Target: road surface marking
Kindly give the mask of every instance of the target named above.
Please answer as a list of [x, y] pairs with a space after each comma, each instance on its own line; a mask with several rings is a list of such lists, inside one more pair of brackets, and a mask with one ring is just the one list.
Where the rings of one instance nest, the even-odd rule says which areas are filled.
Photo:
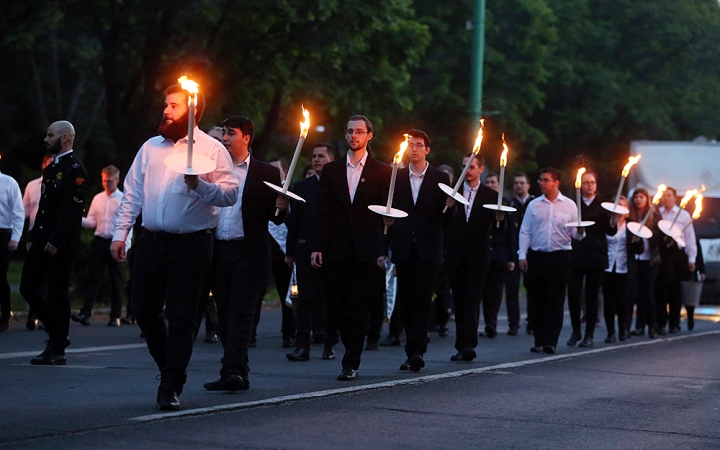
[[[66, 349], [65, 353], [88, 353], [102, 351], [147, 348], [147, 344], [144, 343], [140, 344], [135, 344], [115, 345], [107, 346], [89, 347], [70, 349]], [[0, 359], [9, 359], [16, 358], [33, 357], [37, 356], [40, 352], [37, 350], [29, 352], [24, 352], [4, 353], [0, 354]]]

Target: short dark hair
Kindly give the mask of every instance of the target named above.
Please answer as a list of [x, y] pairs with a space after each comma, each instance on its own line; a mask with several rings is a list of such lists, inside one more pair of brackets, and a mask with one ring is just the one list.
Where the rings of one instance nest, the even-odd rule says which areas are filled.
[[[205, 107], [205, 102], [204, 95], [201, 90], [198, 94], [198, 101], [195, 110], [196, 123], [200, 124], [199, 123], [202, 117]], [[166, 88], [164, 92], [165, 96], [172, 94], [179, 93], [184, 93], [187, 103], [188, 93], [178, 82]]]
[[373, 127], [372, 123], [366, 116], [362, 115], [354, 115], [349, 118], [347, 122], [353, 121], [357, 121], [361, 120], [365, 122], [368, 133], [373, 133]]
[[677, 197], [677, 190], [675, 188], [667, 186], [666, 191], [672, 191], [675, 197]]
[[446, 164], [443, 164], [439, 166], [438, 167], [439, 170], [447, 172], [451, 177], [454, 177], [454, 170], [451, 166]]
[[287, 173], [289, 166], [287, 159], [283, 157], [279, 156], [271, 158], [268, 162], [270, 163], [277, 162], [281, 163], [280, 164], [280, 168], [281, 167], [283, 171]]
[[255, 130], [253, 122], [248, 118], [244, 116], [233, 116], [226, 119], [222, 122], [222, 126], [228, 128], [236, 129], [240, 129], [240, 130], [244, 136], [250, 135], [250, 141], [248, 145], [251, 145], [254, 140], [255, 134]]
[[479, 166], [480, 167], [484, 167], [484, 157], [481, 153], [475, 154], [471, 152], [468, 153], [463, 156], [463, 159], [466, 158], [474, 156], [474, 159], [478, 160]]
[[499, 182], [499, 174], [495, 172], [491, 172], [486, 175], [486, 179], [494, 177], [498, 179]]
[[530, 179], [528, 175], [526, 173], [522, 172], [517, 172], [514, 174], [514, 178], [523, 177], [524, 177], [527, 183], [530, 184]]
[[588, 175], [592, 175], [594, 177], [595, 181], [598, 181], [598, 177], [597, 172], [593, 171], [586, 171], [582, 176]]
[[326, 148], [328, 156], [332, 156], [334, 160], [337, 156], [337, 152], [336, 148], [332, 145], [328, 143], [324, 142], [318, 142], [313, 145], [313, 150], [317, 148]]
[[429, 138], [427, 134], [423, 131], [418, 129], [411, 129], [406, 132], [412, 137], [418, 138], [422, 138], [424, 141], [424, 145], [429, 148], [431, 147], [431, 143]]
[[560, 171], [552, 167], [547, 167], [542, 169], [538, 172], [541, 174], [545, 173], [550, 174], [554, 182], [555, 181], [561, 181], [561, 175]]

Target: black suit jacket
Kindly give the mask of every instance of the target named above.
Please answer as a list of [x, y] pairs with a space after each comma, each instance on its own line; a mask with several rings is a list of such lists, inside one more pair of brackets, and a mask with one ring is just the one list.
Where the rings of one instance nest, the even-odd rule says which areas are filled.
[[[518, 237], [519, 231], [516, 231], [517, 222], [516, 215], [517, 213], [506, 213], [506, 221], [508, 226], [503, 229], [492, 228], [490, 236], [491, 254], [491, 261], [513, 262], [517, 262]], [[503, 204], [508, 205], [507, 199], [503, 199]]]
[[346, 157], [328, 163], [324, 166], [318, 189], [318, 207], [316, 215], [315, 241], [313, 245], [316, 251], [322, 252], [324, 261], [340, 262], [348, 256], [348, 251], [352, 244], [357, 260], [365, 262], [375, 262], [379, 254], [379, 240], [382, 233], [381, 216], [369, 210], [368, 205], [386, 205], [391, 173], [391, 168], [387, 165], [377, 161], [368, 154], [360, 179], [353, 202], [350, 201], [346, 170]]
[[[413, 203], [412, 192], [408, 168], [398, 170], [393, 201], [393, 207], [409, 213], [408, 218], [396, 219], [389, 235], [390, 245], [392, 252], [392, 261], [397, 264], [407, 263], [411, 256], [413, 242], [420, 260], [426, 263], [439, 265], [442, 261], [443, 256], [444, 224], [444, 216], [443, 211], [447, 197], [439, 187], [438, 183], [450, 184], [449, 177], [446, 173], [431, 166], [428, 166], [418, 194], [417, 203]], [[387, 256], [387, 244], [381, 253]]]
[[[483, 204], [497, 204], [498, 192], [480, 183], [479, 187], [470, 212], [470, 218], [466, 222], [465, 205], [457, 202], [452, 210], [450, 222], [448, 226], [446, 261], [448, 271], [457, 270], [462, 264], [471, 264], [482, 270], [489, 270], [491, 246], [489, 237], [492, 228], [498, 228], [504, 230], [507, 222], [507, 218], [497, 227], [495, 216], [495, 211], [483, 208]], [[460, 191], [464, 193], [464, 183]]]
[[606, 235], [613, 235], [617, 232], [617, 228], [610, 225], [610, 218], [609, 214], [601, 205], [601, 200], [597, 194], [589, 206], [582, 200], [581, 207], [582, 221], [594, 221], [595, 224], [585, 229], [585, 237], [581, 240], [572, 239], [571, 268], [575, 270], [604, 271], [608, 266], [608, 248]]
[[267, 181], [279, 186], [281, 184], [279, 170], [275, 167], [251, 156], [247, 175], [242, 194], [242, 214], [245, 239], [248, 251], [253, 257], [255, 262], [251, 267], [251, 279], [259, 285], [267, 286], [270, 282], [271, 266], [271, 253], [270, 236], [268, 230], [268, 221], [278, 224], [283, 223], [287, 216], [287, 210], [275, 216], [275, 204], [278, 194], [263, 183]]
[[318, 200], [317, 199], [319, 180], [317, 175], [297, 181], [290, 190], [303, 198], [306, 202], [293, 202], [291, 208], [289, 217], [287, 223], [288, 230], [287, 241], [287, 256], [293, 257], [299, 260], [309, 262], [313, 248], [315, 221]]

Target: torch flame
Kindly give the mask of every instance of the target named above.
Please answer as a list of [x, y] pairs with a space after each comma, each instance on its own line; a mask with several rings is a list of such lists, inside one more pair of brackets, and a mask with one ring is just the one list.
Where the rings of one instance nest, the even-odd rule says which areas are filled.
[[192, 94], [197, 94], [199, 86], [196, 82], [189, 79], [185, 76], [183, 76], [178, 79], [178, 81], [181, 85], [182, 88]]
[[680, 208], [685, 208], [686, 206], [692, 198], [698, 194], [697, 188], [693, 190], [690, 190], [686, 191], [686, 194], [681, 201], [680, 206]]
[[303, 112], [304, 119], [305, 118], [304, 122], [300, 122], [300, 124], [301, 130], [300, 135], [302, 138], [306, 138], [307, 136], [310, 125], [310, 121], [309, 112], [305, 109], [303, 104], [302, 108]]
[[405, 142], [404, 140], [400, 145], [400, 149], [398, 153], [394, 156], [393, 160], [393, 164], [399, 164], [408, 146], [408, 142], [411, 136], [408, 134], [404, 134], [405, 138]]
[[698, 194], [695, 199], [695, 209], [692, 215], [692, 220], [697, 220], [700, 216], [703, 208], [702, 204], [704, 196], [702, 194]]
[[638, 155], [633, 157], [629, 157], [628, 162], [624, 167], [622, 173], [622, 177], [627, 177], [629, 174], [630, 168], [634, 165], [641, 159], [641, 155], [639, 153]]
[[500, 161], [500, 165], [501, 167], [505, 167], [507, 163], [507, 157], [509, 150], [507, 144], [505, 140], [504, 133], [502, 135], [502, 144], [504, 149], [501, 155]]
[[474, 155], [478, 155], [480, 153], [480, 149], [483, 138], [484, 123], [484, 119], [480, 119], [480, 126], [474, 146], [472, 152]]
[[652, 198], [652, 203], [656, 205], [659, 204], [659, 203], [665, 192], [667, 188], [667, 186], [663, 184], [662, 184], [658, 186], [658, 187], [656, 195]]
[[575, 188], [580, 188], [582, 184], [581, 180], [582, 176], [586, 171], [586, 170], [584, 167], [579, 169], [577, 175], [575, 183]]

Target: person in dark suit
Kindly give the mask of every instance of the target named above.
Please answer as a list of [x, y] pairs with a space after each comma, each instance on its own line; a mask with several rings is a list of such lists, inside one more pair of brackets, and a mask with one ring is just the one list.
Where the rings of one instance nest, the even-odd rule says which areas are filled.
[[[397, 303], [405, 330], [407, 339], [405, 347], [407, 358], [400, 366], [400, 370], [411, 370], [416, 372], [426, 365], [422, 357], [427, 350], [427, 339], [434, 283], [443, 255], [443, 238], [444, 210], [446, 196], [438, 187], [438, 183], [450, 184], [449, 178], [447, 174], [429, 165], [425, 157], [430, 151], [430, 141], [426, 133], [420, 130], [412, 129], [407, 132], [410, 136], [407, 150], [410, 162], [408, 167], [399, 169], [397, 174], [393, 206], [410, 214], [407, 218], [396, 220], [389, 235], [392, 259], [397, 271]], [[387, 257], [387, 243], [382, 254], [378, 259], [378, 266], [384, 269]]]
[[[608, 265], [608, 248], [606, 235], [614, 236], [617, 231], [615, 224], [617, 216], [611, 220], [610, 214], [601, 206], [601, 200], [597, 193], [597, 176], [592, 172], [585, 172], [581, 178], [581, 216], [583, 220], [596, 222], [591, 226], [586, 228], [583, 240], [573, 240], [572, 245], [570, 271], [568, 277], [568, 306], [573, 331], [567, 343], [568, 346], [574, 346], [582, 339], [578, 346], [584, 348], [593, 346], [594, 332], [598, 318], [599, 302], [598, 298], [600, 286], [604, 272]], [[584, 338], [581, 332], [581, 302], [583, 282], [585, 282], [586, 326]], [[625, 339], [629, 331], [623, 327], [619, 332], [621, 340]]]
[[[69, 288], [75, 251], [80, 245], [81, 224], [84, 207], [85, 182], [88, 175], [83, 165], [73, 152], [75, 133], [73, 125], [66, 121], [58, 121], [49, 126], [45, 140], [49, 152], [56, 155], [53, 162], [44, 169], [38, 213], [27, 245], [28, 251], [22, 273], [20, 292], [46, 328], [49, 337], [45, 351], [30, 361], [34, 365], [66, 365], [65, 349], [70, 343], [68, 338], [69, 332], [70, 307]], [[47, 294], [43, 288], [47, 277]]]
[[[234, 206], [219, 209], [219, 221], [215, 233], [211, 271], [211, 287], [218, 311], [218, 332], [224, 351], [221, 361], [220, 379], [205, 384], [204, 389], [212, 391], [233, 391], [249, 389], [249, 377], [248, 352], [257, 298], [269, 285], [271, 271], [269, 221], [280, 225], [287, 217], [286, 209], [289, 203], [287, 197], [277, 194], [265, 185], [264, 180], [280, 186], [280, 174], [278, 169], [253, 157], [249, 151], [254, 135], [254, 124], [247, 117], [237, 116], [226, 119], [222, 124], [224, 132], [223, 143], [230, 154], [240, 189], [238, 200]], [[275, 216], [276, 208], [282, 212]]]
[[447, 204], [451, 210], [451, 219], [448, 227], [446, 261], [449, 270], [455, 305], [456, 340], [455, 345], [457, 353], [451, 357], [451, 361], [472, 361], [476, 356], [475, 348], [478, 342], [479, 308], [490, 265], [490, 232], [493, 227], [497, 228], [497, 224], [505, 225], [503, 213], [483, 208], [483, 204], [497, 204], [497, 192], [479, 182], [484, 168], [484, 158], [480, 155], [467, 154], [463, 160], [464, 167], [470, 157], [474, 157], [474, 161], [470, 166], [460, 192], [469, 202], [468, 206], [455, 202], [453, 198], [447, 197]]
[[[482, 298], [482, 304], [485, 327], [484, 331], [478, 335], [482, 337], [495, 338], [497, 334], [497, 319], [502, 300], [503, 289], [509, 273], [514, 270], [517, 256], [517, 232], [511, 224], [515, 223], [514, 215], [510, 214], [507, 225], [502, 230], [493, 228], [490, 235], [491, 254], [489, 270]], [[495, 191], [499, 191], [499, 176], [495, 173], [489, 173], [485, 180], [485, 184]], [[519, 322], [519, 309], [514, 317], [509, 313], [513, 309], [508, 305], [508, 317], [510, 330], [517, 331]], [[503, 198], [503, 204], [507, 203]]]
[[323, 337], [325, 346], [322, 359], [328, 360], [336, 358], [333, 347], [337, 342], [337, 330], [325, 332], [323, 328], [325, 300], [320, 278], [320, 271], [312, 268], [310, 260], [314, 237], [317, 205], [318, 188], [324, 165], [335, 160], [336, 150], [332, 145], [322, 142], [314, 144], [312, 159], [312, 168], [314, 174], [295, 183], [291, 190], [305, 200], [305, 202], [295, 202], [292, 206], [288, 222], [287, 251], [285, 261], [296, 269], [299, 295], [296, 301], [296, 320], [297, 330], [295, 351], [285, 356], [292, 361], [306, 361], [310, 359], [310, 335], [312, 330], [314, 337]]
[[330, 314], [326, 319], [330, 325], [337, 324], [345, 350], [342, 362], [342, 371], [337, 380], [352, 381], [359, 379], [358, 371], [371, 307], [379, 290], [374, 284], [382, 280], [382, 271], [376, 265], [376, 260], [379, 255], [379, 241], [382, 229], [380, 216], [369, 210], [368, 206], [386, 204], [391, 173], [390, 167], [374, 159], [369, 153], [368, 144], [373, 136], [372, 123], [365, 116], [355, 115], [348, 120], [346, 136], [349, 148], [347, 157], [325, 164], [318, 188], [318, 207], [316, 215], [314, 250], [310, 257], [314, 268], [323, 267], [325, 272], [326, 297], [330, 305]]
[[[528, 203], [536, 197], [529, 193], [530, 185], [530, 180], [526, 173], [518, 172], [514, 174], [513, 190], [515, 195], [510, 201], [509, 205], [517, 210], [512, 216], [511, 226], [514, 230], [516, 243], [518, 241], [520, 229]], [[519, 294], [521, 272], [517, 263], [517, 254], [515, 260], [515, 269], [509, 272], [506, 282], [506, 302], [509, 325], [508, 335], [516, 336], [520, 325], [520, 317]], [[526, 299], [527, 322], [526, 329], [527, 334], [532, 334], [533, 330], [531, 318], [529, 312], [531, 309], [527, 304]], [[525, 283], [525, 278], [523, 275], [523, 283]]]

